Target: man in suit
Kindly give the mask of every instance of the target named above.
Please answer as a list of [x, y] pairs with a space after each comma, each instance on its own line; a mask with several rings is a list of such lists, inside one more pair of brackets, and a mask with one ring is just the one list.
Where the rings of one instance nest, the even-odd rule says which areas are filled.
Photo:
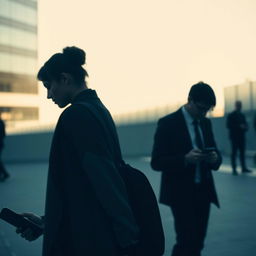
[[11, 176], [9, 174], [6, 170], [2, 160], [2, 153], [4, 146], [4, 140], [6, 135], [5, 130], [5, 126], [4, 122], [1, 117], [1, 111], [0, 114], [0, 181], [4, 181]]
[[[104, 118], [107, 125], [113, 121], [109, 113], [98, 97], [96, 92], [88, 88], [85, 79], [87, 73], [82, 66], [85, 62], [85, 52], [77, 47], [66, 47], [62, 53], [55, 54], [43, 65], [38, 74], [38, 79], [42, 81], [47, 91], [47, 98], [53, 100], [61, 109], [70, 104], [62, 113], [58, 121], [53, 137], [49, 162], [49, 166], [45, 210], [44, 218], [28, 213], [22, 214], [43, 228], [43, 256], [78, 256], [82, 255], [95, 256], [121, 256], [133, 251], [138, 239], [138, 228], [128, 201], [128, 197], [125, 185], [113, 161], [118, 158], [113, 152], [119, 152], [113, 138], [109, 144], [105, 137], [104, 129], [85, 104], [93, 105]], [[37, 237], [31, 229], [17, 229], [19, 233], [29, 241], [35, 240]]]
[[176, 234], [176, 243], [173, 248], [172, 256], [200, 256], [203, 248], [207, 229], [210, 210], [210, 202], [219, 207], [219, 203], [217, 197], [211, 170], [217, 170], [221, 163], [221, 156], [216, 146], [210, 121], [206, 116], [207, 112], [213, 108], [216, 104], [216, 100], [214, 92], [210, 86], [202, 82], [199, 82], [191, 87], [188, 97], [188, 102], [177, 111], [164, 117], [159, 120], [157, 129], [155, 134], [151, 165], [154, 170], [162, 172], [160, 195], [160, 202], [170, 207], [173, 215]]
[[241, 112], [242, 108], [242, 102], [240, 101], [236, 101], [235, 104], [235, 110], [229, 114], [228, 113], [227, 120], [227, 127], [229, 131], [229, 136], [230, 138], [232, 151], [231, 156], [231, 161], [232, 171], [233, 175], [237, 175], [236, 163], [237, 151], [239, 151], [240, 155], [240, 160], [242, 171], [242, 173], [250, 173], [251, 171], [246, 167], [245, 154], [245, 146], [246, 144], [245, 135], [248, 130], [248, 125], [244, 114]]

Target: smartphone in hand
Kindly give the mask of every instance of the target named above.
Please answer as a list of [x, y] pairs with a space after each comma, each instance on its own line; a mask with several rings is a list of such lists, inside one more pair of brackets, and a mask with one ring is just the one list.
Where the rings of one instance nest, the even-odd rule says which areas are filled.
[[30, 228], [33, 232], [35, 236], [40, 236], [43, 232], [43, 228], [38, 225], [30, 220], [19, 214], [18, 214], [11, 210], [7, 208], [3, 208], [1, 212], [0, 213], [0, 218], [17, 228], [21, 228], [25, 230], [25, 229]]
[[216, 148], [214, 147], [207, 147], [203, 149], [202, 152], [202, 153], [207, 154], [211, 152], [216, 151]]

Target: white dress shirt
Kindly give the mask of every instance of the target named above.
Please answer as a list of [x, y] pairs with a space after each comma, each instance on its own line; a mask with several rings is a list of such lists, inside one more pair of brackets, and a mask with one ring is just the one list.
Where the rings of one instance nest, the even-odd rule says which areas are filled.
[[[190, 114], [185, 108], [183, 105], [182, 110], [182, 112], [188, 129], [192, 144], [192, 146], [194, 149], [198, 149], [197, 144], [196, 146], [196, 141], [195, 128], [193, 123], [194, 119]], [[196, 166], [195, 179], [195, 183], [200, 183], [201, 181], [200, 170], [200, 166], [199, 162]], [[203, 136], [202, 131], [200, 125], [198, 126], [200, 135], [203, 143], [204, 144]], [[200, 123], [199, 119], [198, 122]]]

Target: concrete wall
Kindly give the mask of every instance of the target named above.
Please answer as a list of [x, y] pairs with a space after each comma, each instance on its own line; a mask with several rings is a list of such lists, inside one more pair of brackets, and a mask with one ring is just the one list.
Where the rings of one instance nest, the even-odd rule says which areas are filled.
[[[154, 134], [157, 126], [156, 122], [150, 122], [152, 123], [136, 124], [132, 124], [118, 127], [118, 131], [123, 152], [123, 154], [127, 156], [142, 155], [150, 155], [152, 150]], [[211, 118], [212, 125], [216, 141], [218, 147], [224, 155], [230, 154], [230, 143], [228, 131], [226, 128], [226, 117], [219, 118]], [[250, 155], [256, 150], [256, 137], [255, 132], [250, 124], [250, 118], [247, 118], [250, 128], [246, 135], [247, 137], [247, 154]]]
[[133, 124], [125, 125], [121, 125], [117, 127], [120, 143], [123, 155], [126, 156], [147, 156], [151, 154], [151, 152], [153, 144], [153, 139], [157, 124], [156, 122], [149, 122], [147, 123]]
[[[53, 131], [49, 131], [47, 132], [13, 135], [7, 136], [5, 149], [3, 153], [3, 157], [6, 162], [43, 161], [47, 161], [48, 159]], [[122, 151], [124, 156], [150, 156], [153, 144], [153, 140], [156, 127], [156, 122], [152, 122], [120, 125], [117, 128], [120, 140]], [[230, 150], [230, 144], [228, 136], [228, 132], [225, 126], [226, 118], [213, 118], [212, 123], [215, 136], [219, 149], [225, 154], [229, 154]], [[254, 131], [251, 126], [247, 134], [247, 154], [251, 155], [256, 147], [256, 137]]]
[[53, 131], [48, 131], [50, 132], [45, 132], [25, 134], [15, 134], [7, 136], [5, 142], [5, 147], [3, 153], [3, 158], [5, 162], [24, 162], [43, 161], [47, 161], [48, 159]]

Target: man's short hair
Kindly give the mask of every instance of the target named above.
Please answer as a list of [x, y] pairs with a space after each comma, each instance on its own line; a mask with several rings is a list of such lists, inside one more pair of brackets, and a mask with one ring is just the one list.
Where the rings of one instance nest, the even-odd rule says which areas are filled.
[[212, 107], [216, 105], [216, 99], [215, 94], [212, 88], [207, 84], [203, 82], [198, 82], [192, 86], [189, 92], [189, 98], [195, 102], [199, 102]]

